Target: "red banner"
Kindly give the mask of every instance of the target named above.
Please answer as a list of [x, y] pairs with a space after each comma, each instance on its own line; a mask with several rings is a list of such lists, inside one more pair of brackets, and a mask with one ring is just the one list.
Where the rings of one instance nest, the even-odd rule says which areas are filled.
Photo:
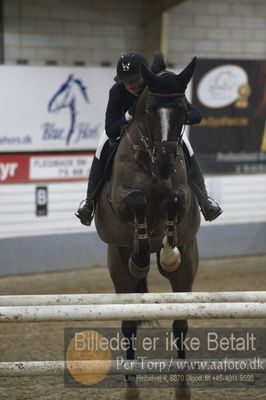
[[54, 181], [66, 181], [87, 180], [89, 173], [93, 157], [93, 153], [71, 153], [61, 154], [50, 153], [38, 154], [13, 154], [12, 155], [4, 154], [0, 154], [0, 183], [12, 183]]

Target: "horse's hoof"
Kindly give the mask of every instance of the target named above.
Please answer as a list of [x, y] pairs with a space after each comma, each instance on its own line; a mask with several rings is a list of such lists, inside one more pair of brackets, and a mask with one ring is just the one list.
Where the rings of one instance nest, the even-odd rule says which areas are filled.
[[177, 270], [181, 263], [181, 255], [178, 248], [176, 247], [172, 248], [169, 244], [166, 235], [163, 240], [163, 247], [160, 252], [160, 263], [163, 270], [167, 272], [173, 272]]
[[138, 267], [133, 261], [131, 257], [130, 256], [129, 263], [129, 270], [132, 276], [133, 276], [138, 279], [142, 279], [147, 277], [150, 267], [150, 263], [143, 267]]
[[171, 264], [165, 264], [162, 260], [160, 263], [163, 270], [167, 272], [175, 272], [178, 268], [180, 266], [180, 262], [175, 262]]
[[189, 387], [187, 386], [183, 386], [185, 387], [176, 387], [175, 390], [175, 400], [190, 400], [191, 398], [191, 391]]
[[170, 257], [169, 258], [169, 254], [165, 254], [165, 252], [164, 247], [162, 250], [161, 248], [160, 257], [160, 263], [163, 270], [167, 272], [173, 272], [177, 270], [181, 263], [181, 256], [179, 250], [175, 247], [176, 248], [172, 249], [172, 253]]

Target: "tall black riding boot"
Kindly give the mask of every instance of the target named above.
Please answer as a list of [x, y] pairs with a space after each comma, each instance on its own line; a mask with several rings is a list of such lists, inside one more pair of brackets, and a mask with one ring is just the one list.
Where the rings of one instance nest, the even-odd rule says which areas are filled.
[[189, 164], [191, 185], [193, 189], [201, 209], [201, 211], [206, 221], [211, 221], [218, 217], [222, 212], [222, 210], [218, 203], [215, 200], [208, 196], [207, 190], [205, 184], [204, 178], [201, 170], [199, 162], [195, 154], [193, 154], [189, 159]]
[[87, 189], [87, 197], [84, 206], [80, 207], [75, 214], [80, 220], [83, 225], [90, 226], [94, 215], [95, 206], [99, 195], [102, 184], [103, 176], [102, 168], [100, 160], [94, 156], [90, 172]]

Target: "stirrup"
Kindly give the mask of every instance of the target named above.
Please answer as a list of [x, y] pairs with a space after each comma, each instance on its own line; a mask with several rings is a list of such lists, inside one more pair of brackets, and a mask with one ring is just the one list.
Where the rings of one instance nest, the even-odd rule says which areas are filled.
[[90, 214], [89, 215], [89, 210], [86, 215], [82, 215], [81, 210], [82, 212], [84, 208], [86, 211], [86, 209], [82, 204], [87, 202], [87, 199], [84, 200], [83, 199], [79, 205], [78, 209], [74, 214], [80, 221], [83, 225], [88, 226], [90, 226], [94, 217], [95, 213], [95, 205], [93, 200], [92, 202], [92, 210]]

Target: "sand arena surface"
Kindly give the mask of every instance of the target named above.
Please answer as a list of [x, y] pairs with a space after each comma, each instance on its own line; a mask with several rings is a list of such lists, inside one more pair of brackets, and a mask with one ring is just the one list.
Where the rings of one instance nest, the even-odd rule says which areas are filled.
[[[83, 327], [88, 329], [103, 326], [121, 326], [116, 322], [95, 322], [91, 323], [68, 322], [64, 323], [32, 323], [4, 324], [0, 325], [0, 361], [64, 360], [64, 327]], [[0, 279], [0, 295], [59, 293], [105, 293], [114, 292], [107, 268], [103, 267], [95, 267], [87, 269], [20, 276], [7, 277]], [[194, 285], [194, 291], [228, 291], [251, 290], [265, 290], [266, 272], [266, 256], [254, 256], [233, 258], [201, 260], [199, 270]], [[0, 400], [90, 400], [110, 400], [121, 399], [124, 389], [100, 389], [90, 388], [74, 389], [64, 388], [63, 377], [27, 377], [15, 378], [0, 378]], [[192, 400], [247, 400], [266, 399], [266, 389], [236, 389], [225, 388], [221, 389], [192, 389]], [[255, 327], [266, 327], [266, 320], [189, 320], [189, 327]], [[162, 292], [171, 290], [168, 281], [159, 274], [156, 265], [152, 265], [148, 278], [149, 292]], [[142, 389], [141, 399], [149, 400], [174, 399], [174, 389]], [[162, 321], [162, 326], [171, 326], [169, 321]]]

